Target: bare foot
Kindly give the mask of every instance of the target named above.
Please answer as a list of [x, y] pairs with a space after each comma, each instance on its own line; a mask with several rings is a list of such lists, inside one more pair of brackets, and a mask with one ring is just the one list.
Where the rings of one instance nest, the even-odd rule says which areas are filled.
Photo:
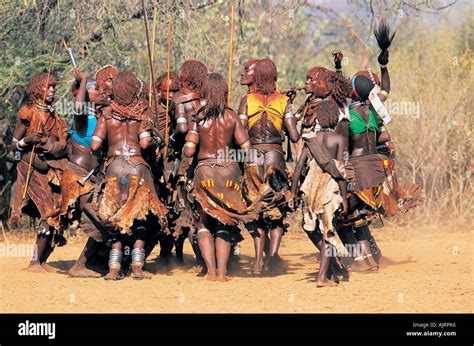
[[339, 285], [340, 281], [338, 276], [333, 274], [328, 280], [334, 281], [337, 285], [338, 283]]
[[361, 261], [356, 261], [354, 262], [355, 268], [357, 272], [364, 272], [368, 270], [369, 268], [369, 267], [364, 260], [359, 260]]
[[335, 282], [331, 280], [325, 279], [327, 280], [322, 281], [318, 280], [317, 282], [317, 286], [318, 288], [325, 287], [334, 287], [339, 285]]
[[217, 281], [222, 282], [226, 282], [231, 280], [232, 278], [226, 275], [222, 275], [224, 276], [219, 276], [217, 277]]
[[217, 280], [217, 276], [216, 275], [212, 275], [208, 273], [204, 276], [204, 278], [205, 280], [210, 281], [215, 281]]
[[132, 264], [131, 269], [132, 267], [132, 278], [136, 280], [149, 279], [153, 278], [152, 277], [151, 273], [150, 273], [143, 271], [142, 266], [143, 265], [136, 265]]
[[251, 275], [254, 276], [262, 276], [264, 272], [264, 268], [265, 269], [263, 261], [262, 260], [260, 264], [257, 264], [257, 262], [255, 262], [254, 266], [251, 271]]
[[362, 273], [367, 274], [377, 273], [379, 270], [379, 266], [377, 265], [375, 265], [373, 266], [362, 272]]
[[91, 270], [87, 268], [83, 265], [74, 264], [70, 269], [68, 272], [68, 276], [72, 278], [100, 278], [101, 274]]
[[60, 272], [60, 270], [51, 266], [45, 262], [41, 263], [41, 266], [46, 272], [51, 273], [56, 273]]
[[124, 278], [124, 276], [120, 270], [121, 269], [110, 269], [108, 274], [104, 277], [105, 280], [109, 280], [114, 281], [120, 280]]
[[30, 263], [26, 270], [30, 272], [43, 273], [47, 273], [47, 271], [41, 266], [39, 262], [33, 262], [35, 263]]

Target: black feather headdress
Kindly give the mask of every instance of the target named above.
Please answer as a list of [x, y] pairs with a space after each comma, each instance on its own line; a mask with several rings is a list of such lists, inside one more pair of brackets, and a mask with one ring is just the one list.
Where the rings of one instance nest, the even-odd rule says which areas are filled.
[[374, 34], [376, 38], [378, 44], [382, 51], [383, 52], [387, 50], [390, 46], [393, 40], [396, 33], [397, 32], [393, 32], [390, 36], [390, 28], [385, 18], [383, 17], [382, 17], [379, 22], [378, 26], [374, 30]]

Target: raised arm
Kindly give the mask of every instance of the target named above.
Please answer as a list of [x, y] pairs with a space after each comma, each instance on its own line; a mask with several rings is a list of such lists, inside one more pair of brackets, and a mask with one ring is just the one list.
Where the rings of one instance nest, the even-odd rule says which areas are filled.
[[74, 121], [73, 125], [74, 129], [78, 130], [83, 128], [87, 126], [87, 117], [84, 115], [87, 115], [85, 104], [87, 89], [87, 75], [83, 72], [76, 68], [75, 73], [76, 80], [80, 83], [75, 99], [73, 116], [74, 114]]
[[342, 66], [343, 54], [340, 50], [336, 49], [332, 52], [332, 55], [334, 59], [334, 63], [336, 72], [342, 74]]
[[381, 52], [378, 58], [378, 61], [381, 67], [381, 90], [378, 94], [378, 95], [381, 100], [381, 101], [385, 101], [388, 97], [388, 95], [390, 91], [390, 78], [388, 70], [389, 55], [389, 51], [387, 50], [382, 52]]

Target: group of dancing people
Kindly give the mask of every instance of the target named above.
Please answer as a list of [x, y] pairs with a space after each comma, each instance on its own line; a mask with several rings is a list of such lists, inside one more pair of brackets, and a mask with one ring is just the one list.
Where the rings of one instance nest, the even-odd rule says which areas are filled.
[[[390, 119], [383, 105], [390, 93], [387, 45], [379, 54], [380, 76], [370, 70], [360, 70], [350, 80], [342, 72], [342, 52], [334, 51], [335, 70], [317, 66], [309, 70], [304, 88], [291, 88], [281, 91], [277, 89], [277, 67], [271, 59], [251, 59], [245, 63], [240, 83], [248, 89], [235, 113], [228, 104], [228, 83], [222, 75], [209, 72], [204, 64], [195, 60], [185, 60], [179, 72], [164, 72], [148, 86], [131, 71], [121, 71], [110, 65], [102, 66], [92, 78], [79, 69], [75, 69], [74, 108], [70, 125], [65, 124], [53, 107], [56, 83], [54, 76], [44, 72], [33, 75], [27, 87], [30, 102], [19, 110], [10, 150], [19, 155], [17, 182], [10, 221], [11, 228], [19, 227], [22, 213], [38, 218], [35, 253], [27, 270], [35, 272], [57, 272], [47, 261], [54, 248], [65, 244], [64, 230], [76, 222], [88, 238], [82, 253], [68, 272], [70, 277], [85, 277], [118, 280], [128, 276], [138, 280], [152, 277], [144, 268], [146, 260], [156, 245], [160, 243], [160, 257], [167, 260], [175, 247], [177, 259], [183, 261], [183, 244], [188, 238], [201, 271], [197, 274], [209, 280], [227, 281], [229, 262], [243, 238], [241, 232], [248, 231], [254, 241], [255, 259], [251, 275], [265, 276], [280, 265], [279, 249], [282, 238], [297, 211], [301, 210], [302, 228], [320, 252], [320, 266], [316, 281], [318, 287], [336, 286], [342, 280], [348, 280], [350, 271], [373, 273], [378, 271], [381, 252], [370, 232], [369, 225], [374, 218], [403, 211], [405, 202], [415, 198], [398, 185], [393, 164], [393, 145], [385, 125]], [[297, 110], [293, 104], [299, 89], [309, 95]], [[292, 157], [290, 141], [294, 144], [296, 167], [285, 162]]]

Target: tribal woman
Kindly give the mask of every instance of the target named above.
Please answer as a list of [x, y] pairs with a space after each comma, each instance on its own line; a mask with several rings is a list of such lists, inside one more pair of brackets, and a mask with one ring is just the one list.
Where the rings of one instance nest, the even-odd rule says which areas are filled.
[[91, 147], [92, 136], [102, 109], [110, 104], [108, 96], [101, 93], [101, 89], [95, 80], [87, 77], [85, 73], [77, 69], [75, 72], [76, 76], [76, 82], [73, 88], [75, 99], [74, 115], [70, 130], [69, 153], [69, 161], [62, 178], [61, 183], [62, 198], [60, 214], [68, 223], [75, 219], [79, 219], [79, 227], [89, 238], [83, 250], [75, 264], [68, 271], [69, 277], [88, 277], [99, 278], [100, 274], [91, 270], [86, 267], [87, 262], [91, 260], [99, 248], [99, 244], [105, 241], [107, 237], [97, 213], [92, 207], [92, 199], [98, 199], [100, 180], [97, 176], [98, 167], [100, 163], [98, 158], [92, 154]]
[[211, 280], [228, 281], [227, 264], [230, 253], [232, 238], [239, 232], [237, 226], [240, 222], [247, 223], [256, 219], [257, 215], [252, 208], [248, 208], [243, 195], [243, 181], [238, 162], [222, 154], [236, 149], [235, 144], [248, 153], [250, 145], [248, 133], [243, 126], [236, 113], [227, 107], [228, 86], [224, 78], [216, 73], [211, 73], [206, 78], [203, 85], [203, 95], [207, 104], [198, 112], [196, 120], [192, 122], [187, 135], [183, 153], [186, 160], [191, 161], [197, 154], [197, 164], [194, 174], [194, 188], [193, 195], [197, 203], [200, 216], [197, 233], [198, 243], [207, 268], [206, 279]]
[[56, 272], [54, 268], [45, 263], [56, 244], [60, 246], [65, 244], [65, 239], [57, 233], [59, 229], [60, 181], [64, 167], [67, 162], [67, 126], [60, 118], [52, 106], [54, 100], [56, 88], [56, 79], [47, 73], [40, 73], [34, 75], [30, 80], [27, 90], [30, 103], [22, 107], [19, 111], [11, 147], [12, 151], [19, 153], [21, 158], [17, 166], [18, 172], [17, 183], [10, 222], [11, 228], [17, 228], [22, 212], [34, 217], [40, 217], [39, 225], [36, 229], [37, 235], [35, 253], [27, 270], [37, 272]]
[[133, 279], [151, 278], [143, 269], [145, 258], [145, 243], [147, 228], [149, 218], [154, 218], [160, 223], [162, 227], [166, 227], [166, 209], [157, 196], [150, 168], [141, 154], [142, 150], [154, 150], [162, 139], [157, 141], [152, 134], [152, 130], [148, 120], [149, 115], [145, 114], [147, 107], [142, 98], [143, 84], [130, 70], [118, 74], [112, 83], [113, 99], [110, 107], [104, 110], [103, 115], [98, 122], [92, 138], [91, 149], [96, 155], [105, 140], [108, 144], [108, 148], [104, 170], [106, 178], [103, 196], [99, 206], [99, 217], [103, 220], [108, 222], [114, 230], [111, 234], [112, 240], [112, 248], [110, 252], [109, 271], [105, 279], [110, 280], [116, 280], [124, 278], [121, 268], [123, 254], [122, 247], [123, 237], [132, 236], [133, 240], [132, 261], [131, 266]]
[[[338, 281], [337, 274], [334, 270], [339, 264], [338, 255], [346, 255], [347, 251], [339, 238], [335, 228], [336, 215], [344, 215], [347, 211], [347, 202], [346, 181], [342, 179], [335, 181], [329, 173], [324, 172], [313, 158], [306, 145], [298, 160], [292, 182], [292, 199], [294, 204], [299, 190], [303, 201], [302, 205], [303, 215], [303, 228], [310, 239], [320, 252], [320, 268], [317, 279], [317, 287], [336, 286]], [[336, 102], [325, 99], [313, 108], [314, 118], [318, 120], [319, 130], [311, 134], [328, 158], [343, 162], [346, 149], [344, 137], [334, 131], [339, 119], [339, 108]], [[309, 158], [308, 168], [300, 188], [298, 189], [303, 169]], [[345, 276], [348, 277], [348, 272], [344, 271]]]
[[262, 211], [259, 221], [251, 225], [250, 231], [254, 239], [256, 258], [253, 273], [258, 275], [262, 274], [264, 267], [263, 254], [265, 246], [265, 233], [268, 232], [270, 236], [269, 257], [268, 265], [269, 269], [273, 269], [280, 259], [278, 253], [282, 237], [285, 230], [284, 220], [285, 212], [285, 206], [290, 194], [283, 148], [284, 130], [288, 135], [290, 140], [295, 143], [299, 140], [299, 134], [296, 125], [296, 119], [293, 112], [292, 99], [282, 94], [276, 90], [276, 84], [278, 72], [275, 63], [268, 59], [264, 59], [256, 61], [254, 76], [254, 90], [243, 97], [239, 107], [239, 117], [249, 130], [250, 141], [254, 150], [258, 151], [257, 162], [245, 166], [245, 184], [249, 199], [256, 202], [269, 186], [274, 192], [274, 197], [267, 201], [266, 210]]

